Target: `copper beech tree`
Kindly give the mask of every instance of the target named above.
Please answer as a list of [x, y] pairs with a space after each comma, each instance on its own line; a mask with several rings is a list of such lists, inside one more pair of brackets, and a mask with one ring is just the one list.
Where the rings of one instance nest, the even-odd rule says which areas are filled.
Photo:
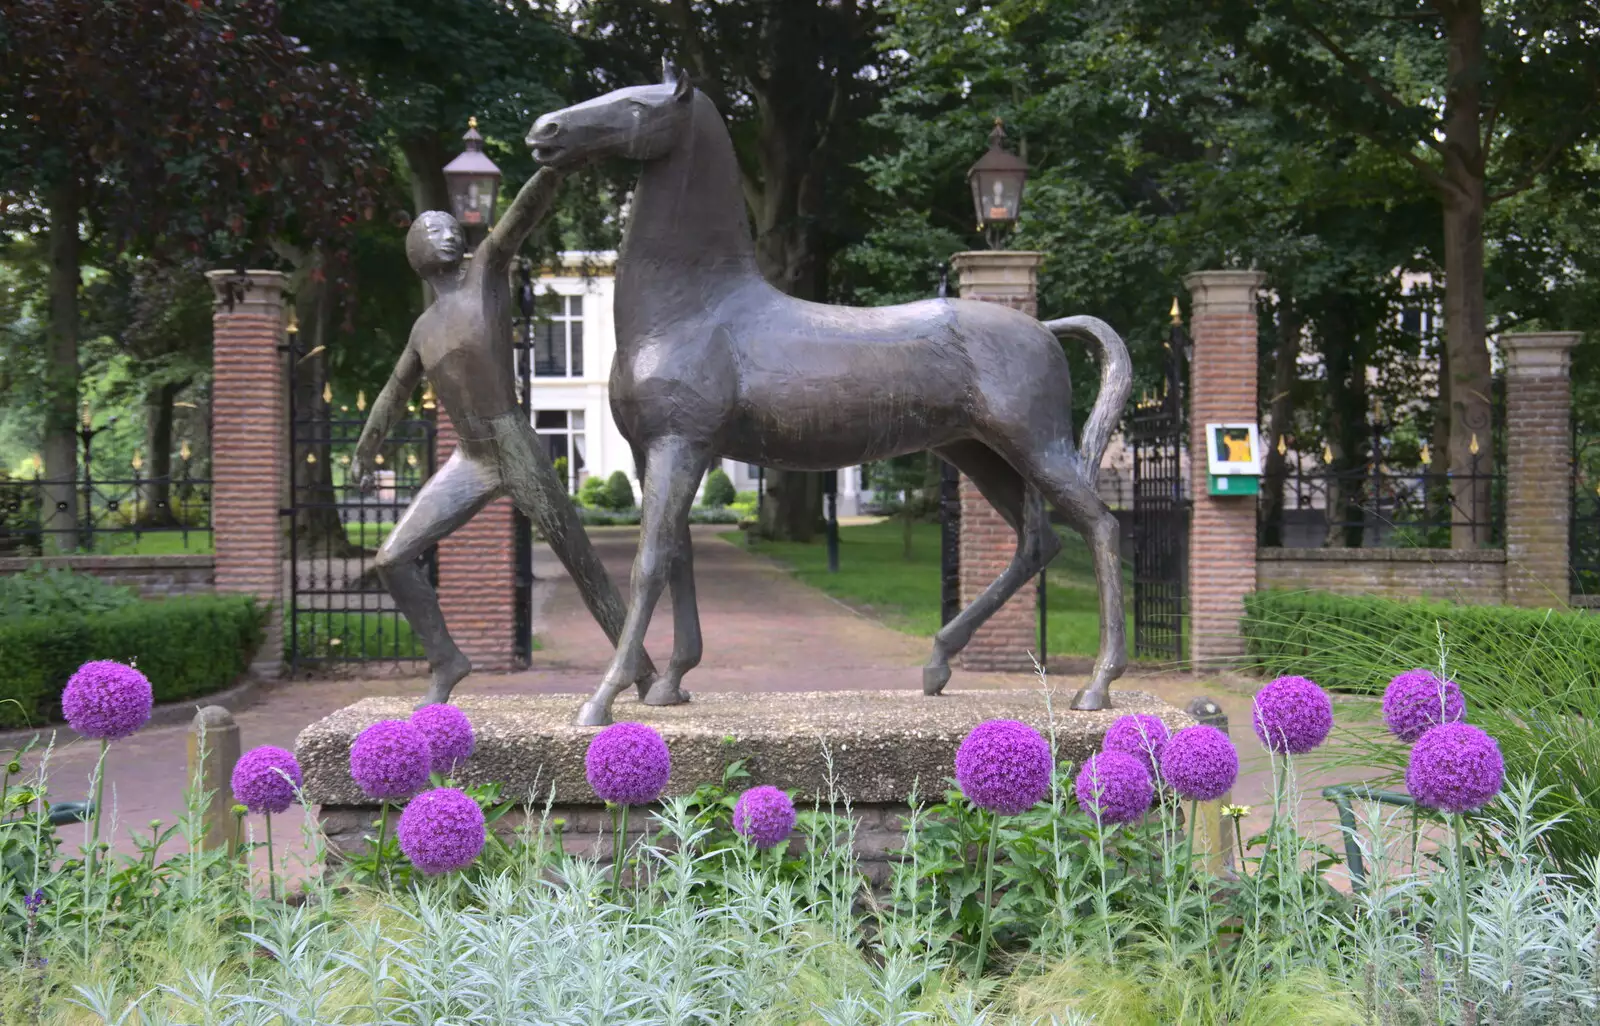
[[367, 125], [372, 107], [358, 84], [331, 64], [318, 64], [277, 25], [277, 4], [268, 0], [0, 0], [0, 191], [11, 225], [45, 233], [50, 267], [43, 453], [46, 479], [55, 482], [45, 500], [77, 518], [75, 493], [80, 277], [86, 231], [111, 255], [129, 247], [247, 265], [270, 261], [275, 239], [320, 246], [328, 257], [323, 274], [338, 273], [342, 241], [356, 222], [374, 215], [381, 162]]

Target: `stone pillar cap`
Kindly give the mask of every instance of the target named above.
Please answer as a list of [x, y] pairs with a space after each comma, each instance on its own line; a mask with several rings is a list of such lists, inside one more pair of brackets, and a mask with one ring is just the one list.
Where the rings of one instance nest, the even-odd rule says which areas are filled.
[[213, 288], [215, 301], [221, 305], [278, 305], [290, 278], [284, 272], [261, 269], [241, 271], [220, 269], [205, 272], [205, 276]]
[[1507, 333], [1497, 336], [1496, 341], [1499, 346], [1510, 349], [1554, 348], [1569, 349], [1575, 346], [1581, 340], [1583, 333], [1576, 331], [1545, 331], [1543, 332], [1527, 332]]
[[1567, 374], [1571, 350], [1582, 337], [1582, 332], [1528, 332], [1502, 334], [1495, 340], [1503, 357], [1508, 378], [1542, 378], [1563, 377]]
[[1263, 285], [1266, 279], [1265, 273], [1258, 270], [1205, 270], [1189, 273], [1182, 281], [1193, 297], [1198, 312], [1198, 308], [1243, 305], [1254, 306], [1257, 292]]

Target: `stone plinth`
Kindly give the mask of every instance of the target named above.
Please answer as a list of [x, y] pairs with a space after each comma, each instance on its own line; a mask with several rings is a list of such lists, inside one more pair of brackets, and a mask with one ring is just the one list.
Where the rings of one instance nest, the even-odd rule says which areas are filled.
[[[839, 692], [736, 694], [699, 694], [686, 706], [652, 708], [619, 700], [616, 719], [645, 721], [660, 730], [672, 751], [673, 769], [667, 796], [687, 795], [704, 783], [719, 781], [728, 762], [742, 758], [751, 776], [745, 785], [770, 784], [789, 790], [799, 803], [828, 802], [831, 794], [850, 801], [862, 827], [857, 849], [872, 876], [880, 877], [897, 842], [909, 797], [937, 800], [952, 776], [955, 750], [973, 725], [995, 717], [1028, 721], [1050, 737], [1051, 718], [1040, 691], [955, 692], [935, 699], [908, 692]], [[584, 777], [584, 757], [595, 730], [570, 725], [579, 695], [513, 697], [463, 696], [456, 702], [474, 722], [478, 748], [460, 776], [467, 784], [501, 781], [506, 797], [529, 797], [533, 806], [565, 821], [567, 850], [604, 853], [610, 819]], [[365, 727], [380, 720], [409, 716], [414, 699], [396, 697], [365, 699], [305, 728], [295, 744], [309, 800], [321, 806], [320, 818], [336, 855], [358, 847], [377, 812], [348, 775], [348, 752], [353, 739]], [[1195, 722], [1188, 714], [1142, 692], [1114, 691], [1115, 709], [1099, 712], [1069, 712], [1070, 691], [1053, 697], [1057, 757], [1077, 764], [1097, 749], [1107, 725], [1130, 711], [1155, 713], [1175, 730]]]

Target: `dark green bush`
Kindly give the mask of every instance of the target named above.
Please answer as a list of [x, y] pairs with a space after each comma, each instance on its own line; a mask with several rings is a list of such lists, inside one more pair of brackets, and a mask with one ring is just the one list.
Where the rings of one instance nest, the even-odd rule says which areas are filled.
[[606, 482], [606, 508], [616, 511], [628, 510], [635, 507], [635, 498], [632, 486], [626, 474], [619, 470], [612, 473]]
[[1322, 592], [1267, 590], [1246, 596], [1243, 630], [1247, 652], [1255, 665], [1268, 675], [1291, 673], [1307, 676], [1328, 688], [1355, 692], [1380, 693], [1394, 673], [1414, 667], [1438, 667], [1444, 652], [1451, 667], [1481, 671], [1495, 665], [1510, 673], [1536, 647], [1545, 673], [1552, 658], [1560, 657], [1560, 679], [1600, 685], [1600, 618], [1589, 613], [1342, 596]]
[[32, 617], [101, 613], [124, 607], [139, 601], [134, 589], [112, 584], [91, 574], [74, 572], [62, 567], [46, 569], [37, 564], [23, 572], [0, 578], [0, 623]]
[[592, 509], [606, 509], [607, 497], [607, 484], [605, 480], [597, 476], [590, 476], [585, 479], [579, 489], [578, 502], [580, 506]]
[[703, 488], [702, 503], [705, 507], [718, 508], [734, 505], [738, 494], [726, 472], [718, 466], [708, 474]]
[[60, 694], [70, 676], [83, 662], [102, 658], [134, 663], [152, 681], [156, 702], [171, 702], [214, 692], [232, 684], [245, 670], [261, 638], [265, 612], [248, 596], [196, 595], [160, 601], [139, 601], [106, 612], [61, 614], [0, 621], [0, 727], [28, 726], [60, 720]]

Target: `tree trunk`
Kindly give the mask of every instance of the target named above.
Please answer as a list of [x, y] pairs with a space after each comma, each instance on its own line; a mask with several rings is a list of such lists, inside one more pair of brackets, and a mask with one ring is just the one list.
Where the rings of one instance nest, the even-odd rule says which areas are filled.
[[1452, 548], [1478, 548], [1490, 543], [1490, 493], [1488, 470], [1494, 466], [1490, 425], [1491, 372], [1486, 343], [1483, 222], [1486, 205], [1483, 152], [1480, 131], [1482, 77], [1484, 68], [1482, 8], [1479, 0], [1466, 0], [1446, 7], [1444, 25], [1447, 38], [1447, 78], [1444, 119], [1442, 204], [1445, 266], [1445, 323], [1449, 356], [1448, 395], [1450, 414], [1449, 469], [1452, 475]]
[[[333, 423], [333, 410], [324, 396], [327, 380], [326, 350], [299, 357], [294, 376], [297, 444], [292, 461], [293, 490], [296, 509], [291, 528], [295, 532], [298, 553], [323, 557], [351, 557], [361, 550], [348, 539], [338, 508], [339, 495], [333, 484], [333, 461], [354, 443], [355, 433]], [[309, 354], [331, 342], [333, 312], [330, 291], [325, 282], [315, 282], [306, 274], [294, 300], [305, 354]], [[320, 252], [310, 258], [312, 268], [320, 262]]]
[[1490, 543], [1490, 470], [1494, 466], [1491, 425], [1491, 369], [1486, 343], [1482, 181], [1478, 180], [1468, 196], [1444, 204], [1446, 275], [1445, 308], [1448, 360], [1449, 453], [1452, 505], [1451, 548], [1482, 548]]
[[1451, 521], [1451, 499], [1447, 472], [1450, 465], [1450, 427], [1449, 348], [1447, 340], [1440, 334], [1437, 348], [1438, 368], [1437, 384], [1438, 392], [1434, 404], [1434, 421], [1431, 432], [1429, 460], [1424, 468], [1428, 526], [1431, 534], [1436, 523], [1446, 529], [1445, 545], [1450, 544], [1448, 527]]
[[49, 236], [48, 243], [49, 281], [48, 360], [42, 446], [45, 484], [40, 511], [41, 525], [47, 532], [41, 540], [44, 553], [73, 551], [78, 545], [77, 529], [79, 513], [77, 488], [78, 354], [80, 263], [79, 219], [81, 203], [77, 181], [62, 181], [49, 191]]
[[1265, 467], [1262, 544], [1269, 547], [1283, 546], [1284, 492], [1288, 470], [1286, 455], [1279, 452], [1280, 442], [1286, 442], [1293, 416], [1293, 389], [1298, 377], [1298, 360], [1300, 349], [1301, 315], [1290, 297], [1282, 295], [1280, 301], [1269, 407], [1269, 421]]
[[1366, 356], [1354, 311], [1358, 308], [1357, 297], [1335, 295], [1317, 320], [1329, 392], [1328, 400], [1327, 443], [1334, 459], [1325, 468], [1327, 475], [1326, 513], [1328, 520], [1327, 545], [1334, 547], [1360, 547], [1363, 541], [1365, 515], [1362, 500], [1367, 479], [1369, 434], [1367, 416]]
[[184, 387], [184, 383], [169, 383], [152, 387], [147, 394], [145, 409], [146, 418], [145, 447], [147, 458], [144, 470], [140, 472], [147, 480], [142, 489], [139, 516], [140, 523], [149, 526], [171, 526], [176, 520], [171, 502], [172, 495], [171, 484], [174, 417], [174, 402], [177, 394]]

